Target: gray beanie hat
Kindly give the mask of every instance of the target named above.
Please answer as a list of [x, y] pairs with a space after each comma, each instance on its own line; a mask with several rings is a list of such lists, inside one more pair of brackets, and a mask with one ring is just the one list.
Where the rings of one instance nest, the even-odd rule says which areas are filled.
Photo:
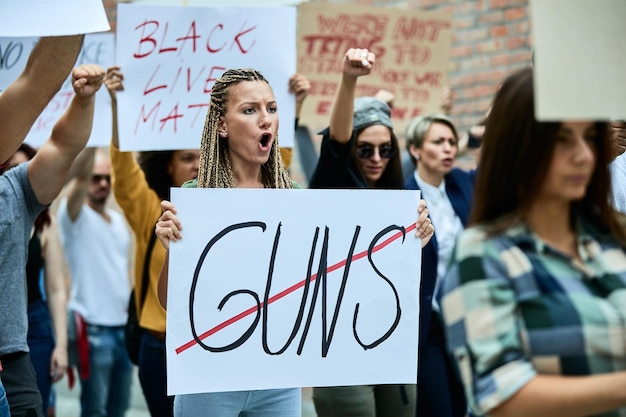
[[390, 118], [391, 114], [391, 110], [387, 103], [379, 99], [372, 97], [362, 97], [356, 99], [354, 103], [354, 107], [353, 130], [357, 131], [373, 125], [383, 125], [393, 130], [393, 126]]

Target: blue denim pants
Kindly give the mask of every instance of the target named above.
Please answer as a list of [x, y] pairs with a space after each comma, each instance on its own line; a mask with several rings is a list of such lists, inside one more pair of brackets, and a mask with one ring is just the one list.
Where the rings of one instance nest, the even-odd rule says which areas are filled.
[[300, 417], [302, 412], [300, 388], [225, 392], [194, 394], [176, 395], [174, 403], [174, 417]]
[[0, 381], [0, 417], [10, 417], [10, 412], [7, 398], [5, 390], [1, 380]]
[[42, 397], [44, 416], [47, 412], [52, 384], [52, 378], [50, 374], [50, 361], [55, 345], [54, 336], [50, 314], [46, 304], [42, 299], [28, 304], [28, 344], [30, 351], [30, 358], [35, 371], [38, 387]]
[[89, 350], [90, 372], [88, 378], [81, 380], [81, 417], [123, 417], [129, 407], [130, 401], [133, 365], [128, 357], [124, 342], [124, 326], [109, 327], [87, 324], [87, 333], [89, 341]]
[[152, 417], [172, 417], [174, 397], [166, 394], [166, 379], [167, 375], [166, 370], [165, 341], [157, 338], [147, 331], [144, 331], [141, 338], [138, 362], [138, 375], [149, 410]]

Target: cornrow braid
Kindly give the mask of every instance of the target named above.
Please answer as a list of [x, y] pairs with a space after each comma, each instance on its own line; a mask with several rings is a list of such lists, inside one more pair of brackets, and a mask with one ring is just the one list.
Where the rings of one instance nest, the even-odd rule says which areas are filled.
[[[216, 81], [212, 89], [210, 102], [204, 126], [200, 151], [198, 178], [198, 188], [235, 188], [236, 184], [228, 152], [228, 141], [220, 138], [218, 129], [220, 117], [226, 115], [229, 88], [243, 81], [267, 81], [260, 72], [253, 69], [229, 69]], [[262, 167], [262, 180], [265, 188], [294, 188], [279, 153], [278, 136], [273, 144], [268, 161]]]

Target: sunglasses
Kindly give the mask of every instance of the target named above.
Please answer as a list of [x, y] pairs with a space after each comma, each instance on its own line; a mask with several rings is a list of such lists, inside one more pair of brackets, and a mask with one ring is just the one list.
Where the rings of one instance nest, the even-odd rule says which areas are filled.
[[108, 174], [103, 175], [99, 174], [95, 174], [91, 176], [91, 179], [92, 183], [97, 184], [104, 180], [108, 183], [110, 184], [111, 182], [111, 176]]
[[359, 146], [356, 150], [356, 154], [359, 158], [364, 159], [368, 159], [373, 157], [375, 149], [378, 149], [378, 153], [381, 159], [388, 159], [392, 158], [395, 154], [395, 150], [392, 145], [386, 144], [387, 145], [377, 146], [367, 145]]

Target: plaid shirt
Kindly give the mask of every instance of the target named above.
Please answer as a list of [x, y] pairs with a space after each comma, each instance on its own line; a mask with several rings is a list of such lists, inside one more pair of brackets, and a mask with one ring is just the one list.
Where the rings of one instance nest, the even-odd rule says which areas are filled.
[[[526, 225], [518, 225], [500, 234], [488, 237], [480, 227], [469, 228], [460, 235], [450, 268], [445, 278], [441, 300], [449, 348], [457, 361], [470, 406], [477, 415], [485, 414], [512, 396], [537, 374], [587, 375], [605, 373], [626, 369], [626, 252], [614, 240], [598, 233], [588, 225], [579, 222], [577, 227], [578, 249], [582, 263], [549, 246], [530, 231]], [[626, 409], [621, 409], [604, 416], [626, 416]]]

